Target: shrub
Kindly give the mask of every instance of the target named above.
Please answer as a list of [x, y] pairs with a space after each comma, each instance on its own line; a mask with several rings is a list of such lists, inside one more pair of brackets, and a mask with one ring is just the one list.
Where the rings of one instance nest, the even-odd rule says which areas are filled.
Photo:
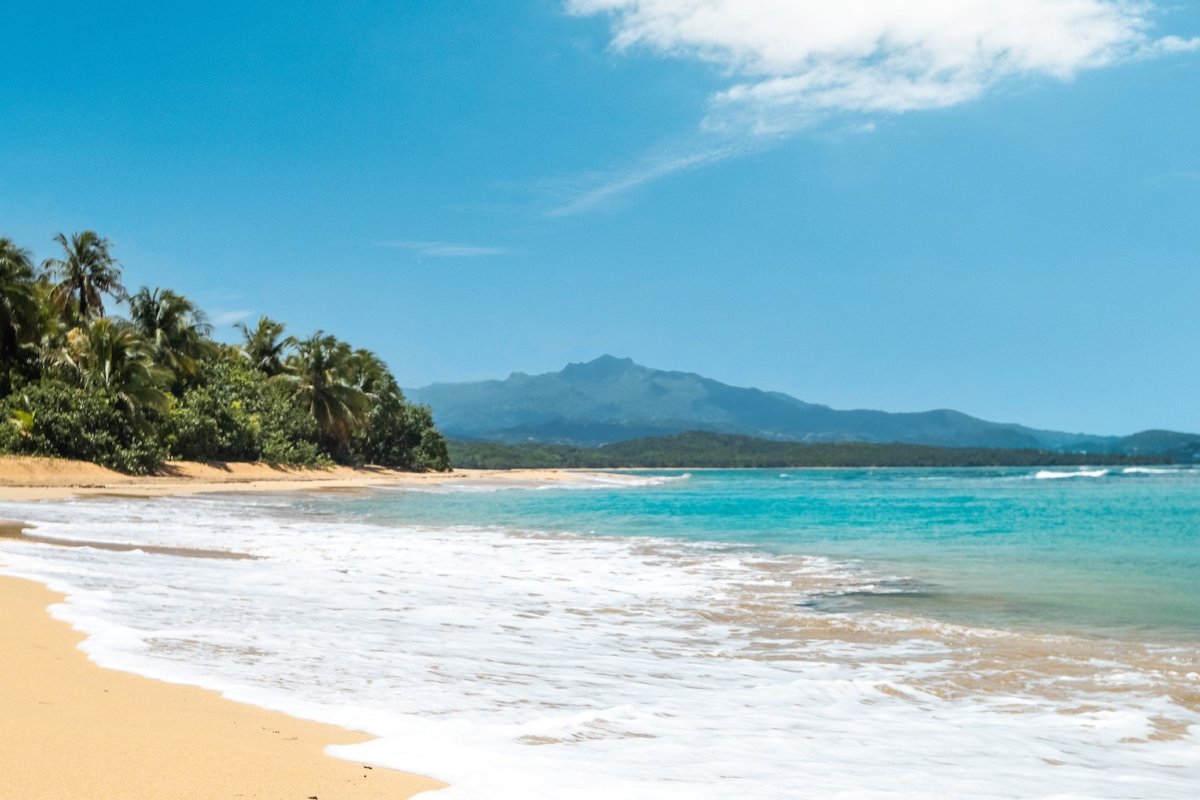
[[233, 354], [204, 363], [201, 377], [167, 413], [161, 427], [163, 443], [172, 458], [191, 460], [262, 461], [278, 464], [311, 465], [327, 463], [317, 444], [317, 432], [314, 422], [291, 402], [284, 388], [274, 385], [268, 377]]
[[6, 422], [0, 445], [6, 452], [80, 459], [94, 462], [125, 472], [141, 474], [153, 472], [161, 463], [162, 453], [150, 427], [133, 423], [124, 413], [115, 395], [105, 390], [76, 388], [52, 383], [45, 383], [27, 387], [3, 401], [3, 414]]
[[359, 461], [398, 469], [444, 471], [451, 467], [445, 441], [433, 424], [431, 412], [428, 407], [409, 404], [399, 398], [386, 396], [378, 401], [369, 413], [365, 429], [352, 443], [352, 451]]

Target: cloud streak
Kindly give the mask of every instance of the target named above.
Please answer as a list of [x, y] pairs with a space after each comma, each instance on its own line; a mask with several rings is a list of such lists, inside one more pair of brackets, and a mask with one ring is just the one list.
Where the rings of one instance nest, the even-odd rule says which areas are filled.
[[719, 162], [739, 154], [745, 148], [726, 146], [700, 148], [668, 154], [660, 154], [648, 157], [632, 168], [604, 173], [596, 173], [564, 183], [560, 182], [557, 191], [570, 197], [566, 200], [544, 212], [551, 217], [561, 217], [570, 216], [614, 205], [620, 196], [640, 186], [674, 174], [688, 171]]
[[232, 310], [228, 311], [218, 311], [211, 316], [211, 324], [215, 327], [221, 327], [232, 326], [253, 316], [254, 312], [247, 310]]
[[402, 240], [381, 242], [379, 246], [391, 248], [407, 250], [423, 257], [446, 258], [491, 257], [518, 254], [518, 250], [509, 247], [499, 246], [488, 246], [436, 241]]
[[953, 106], [976, 99], [1002, 82], [1021, 77], [1067, 80], [1084, 71], [1128, 61], [1200, 49], [1200, 38], [1154, 37], [1154, 4], [1121, 0], [861, 0], [839, 3], [822, 0], [566, 0], [567, 12], [581, 16], [604, 15], [611, 20], [616, 51], [643, 49], [667, 57], [698, 60], [718, 65], [730, 83], [711, 98], [706, 128], [730, 133], [775, 134], [791, 132], [838, 113], [900, 113]]

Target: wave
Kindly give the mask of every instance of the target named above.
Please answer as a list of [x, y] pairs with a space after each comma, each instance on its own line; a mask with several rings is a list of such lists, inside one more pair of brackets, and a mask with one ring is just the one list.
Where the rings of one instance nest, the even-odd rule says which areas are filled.
[[1060, 471], [1048, 470], [1042, 470], [1037, 472], [1033, 477], [1039, 480], [1073, 478], [1098, 478], [1103, 477], [1109, 474], [1109, 469], [1096, 469], [1094, 470]]
[[[0, 541], [5, 571], [49, 581], [69, 598], [53, 612], [90, 635], [83, 648], [101, 665], [224, 691], [230, 698], [368, 732], [374, 740], [329, 748], [334, 755], [447, 779], [446, 800], [619, 797], [637, 799], [897, 796], [896, 775], [904, 775], [906, 796], [1194, 798], [1200, 713], [1171, 699], [1194, 690], [1195, 654], [1138, 660], [1095, 643], [1058, 637], [1054, 642], [894, 615], [820, 612], [865, 595], [920, 592], [929, 588], [902, 576], [871, 572], [846, 560], [779, 555], [664, 539], [522, 533], [498, 528], [396, 525], [305, 515], [240, 499], [199, 499], [0, 505], [0, 515], [34, 523], [47, 535], [176, 547], [221, 546], [257, 555], [255, 561], [223, 561]], [[666, 482], [687, 480], [686, 474], [637, 477]], [[980, 792], [979, 775], [991, 776], [987, 793]], [[1013, 769], [1012, 752], [1031, 754]], [[1193, 681], [1182, 692], [1166, 681]], [[797, 607], [808, 596], [818, 608]]]
[[531, 487], [539, 491], [554, 490], [578, 490], [624, 488], [635, 488], [661, 486], [691, 479], [693, 474], [687, 472], [677, 475], [641, 475], [626, 473], [593, 473], [576, 473], [568, 480], [536, 484]]
[[1137, 475], [1137, 474], [1150, 475], [1179, 474], [1186, 471], [1185, 470], [1170, 468], [1136, 467], [1129, 467], [1122, 470], [1122, 474], [1126, 474]]
[[635, 475], [620, 473], [613, 473], [611, 477], [594, 475], [587, 476], [586, 480], [591, 483], [606, 486], [658, 486], [688, 480], [694, 476], [689, 471], [678, 475], [655, 476]]

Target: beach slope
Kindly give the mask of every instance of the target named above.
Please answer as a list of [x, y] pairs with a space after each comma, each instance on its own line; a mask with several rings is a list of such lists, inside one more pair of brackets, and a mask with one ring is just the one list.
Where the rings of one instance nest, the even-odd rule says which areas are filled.
[[108, 800], [125, 797], [209, 800], [216, 798], [295, 798], [299, 800], [357, 800], [361, 798], [406, 798], [443, 785], [433, 780], [325, 756], [326, 745], [359, 742], [370, 737], [228, 701], [213, 692], [170, 684], [96, 667], [77, 646], [84, 637], [50, 616], [45, 608], [64, 599], [37, 583], [0, 576], [0, 707], [4, 716], [0, 729], [0, 782], [5, 796], [34, 800]]

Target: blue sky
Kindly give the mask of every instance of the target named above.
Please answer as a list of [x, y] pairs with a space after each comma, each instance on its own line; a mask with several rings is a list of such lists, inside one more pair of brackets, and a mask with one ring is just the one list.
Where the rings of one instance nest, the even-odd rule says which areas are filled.
[[834, 405], [905, 410], [951, 407], [995, 420], [1108, 434], [1159, 426], [1200, 432], [1200, 8], [1193, 4], [1120, 5], [1103, 0], [933, 0], [919, 4], [864, 0], [850, 9], [810, 0], [530, 0], [409, 3], [37, 3], [7, 9], [0, 61], [0, 231], [46, 258], [55, 232], [92, 228], [113, 239], [130, 285], [171, 285], [198, 300], [231, 339], [233, 321], [268, 313], [302, 334], [321, 327], [380, 353], [408, 386], [551, 370], [607, 352]]

